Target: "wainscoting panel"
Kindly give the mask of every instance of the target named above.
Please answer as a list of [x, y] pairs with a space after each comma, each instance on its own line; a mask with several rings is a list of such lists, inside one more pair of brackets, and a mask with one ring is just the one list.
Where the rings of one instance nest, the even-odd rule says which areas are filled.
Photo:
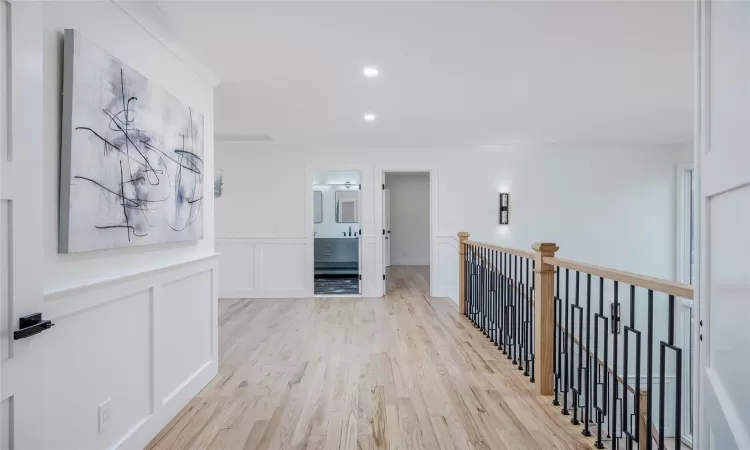
[[229, 240], [218, 239], [216, 243], [216, 251], [222, 254], [219, 258], [220, 271], [219, 286], [219, 298], [244, 297], [252, 297], [256, 281], [256, 261], [262, 265], [261, 252], [256, 252], [256, 242], [252, 240], [233, 239]]
[[259, 272], [260, 276], [256, 278], [260, 280], [260, 289], [265, 292], [292, 292], [298, 295], [305, 290], [306, 258], [306, 249], [305, 242], [265, 242], [257, 245], [260, 256]]
[[308, 268], [308, 247], [306, 238], [283, 238], [226, 237], [217, 239], [216, 251], [220, 253], [219, 263], [221, 268], [221, 276], [219, 280], [219, 298], [304, 298], [312, 295], [312, 286], [308, 281], [312, 268]]
[[[76, 448], [80, 442], [97, 443], [90, 448], [107, 448], [116, 442], [136, 424], [141, 422], [152, 414], [151, 380], [152, 376], [151, 345], [153, 337], [151, 327], [151, 290], [147, 288], [140, 291], [53, 321], [56, 325], [50, 331], [43, 333], [34, 340], [34, 357], [43, 367], [38, 369], [49, 378], [50, 388], [43, 389], [45, 408], [40, 408], [49, 424], [66, 424], [54, 427], [54, 433], [48, 433], [42, 448]], [[109, 398], [112, 413], [108, 428], [97, 433], [97, 407]]]
[[[46, 374], [38, 382], [45, 407], [40, 409], [40, 429], [46, 430], [41, 440], [41, 448], [78, 448], [85, 442], [87, 448], [143, 448], [218, 372], [216, 293], [217, 260], [214, 254], [196, 259], [144, 272], [100, 281], [45, 294], [45, 313], [56, 324], [53, 329], [34, 338], [32, 354], [34, 373]], [[110, 419], [106, 429], [99, 432], [97, 425], [98, 406], [109, 400]]]
[[378, 235], [366, 235], [363, 242], [361, 259], [363, 280], [362, 285], [362, 292], [364, 297], [379, 297], [383, 295], [383, 285], [381, 271], [377, 265], [381, 259], [377, 257], [377, 242], [381, 237]]
[[156, 336], [155, 349], [156, 378], [155, 387], [158, 402], [167, 403], [180, 387], [184, 381], [188, 379], [198, 370], [211, 360], [211, 339], [212, 323], [205, 318], [211, 317], [211, 304], [203, 300], [211, 296], [211, 285], [210, 272], [203, 272], [171, 282], [155, 289], [154, 326], [161, 332]]

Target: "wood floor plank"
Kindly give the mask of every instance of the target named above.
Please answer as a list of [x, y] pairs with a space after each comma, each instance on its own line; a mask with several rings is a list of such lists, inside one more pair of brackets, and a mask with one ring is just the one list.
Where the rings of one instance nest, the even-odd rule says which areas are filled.
[[453, 301], [429, 297], [429, 267], [393, 266], [389, 273], [389, 292], [384, 298], [236, 299], [219, 300], [220, 367], [218, 376], [170, 422], [147, 447], [154, 450], [173, 449], [320, 449], [351, 450], [399, 449], [464, 450], [543, 449], [576, 450], [593, 448], [593, 440], [586, 438], [546, 398], [538, 396], [528, 378], [495, 346], [459, 314]]

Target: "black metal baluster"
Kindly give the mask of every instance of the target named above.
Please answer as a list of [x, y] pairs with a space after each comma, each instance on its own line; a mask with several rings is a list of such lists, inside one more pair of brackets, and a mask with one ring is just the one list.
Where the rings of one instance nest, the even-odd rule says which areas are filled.
[[[570, 387], [573, 397], [573, 417], [570, 422], [575, 425], [579, 425], [578, 413], [581, 388], [581, 373], [583, 350], [579, 344], [578, 349], [578, 368], [576, 369], [573, 363], [571, 363], [571, 370], [569, 375], [570, 379]], [[571, 308], [571, 327], [570, 331], [571, 335], [570, 343], [571, 351], [571, 358], [574, 358], [575, 338], [575, 325], [576, 311], [579, 315], [578, 326], [578, 337], [579, 343], [582, 339], [583, 331], [583, 310], [580, 306], [580, 292], [579, 290], [580, 272], [575, 271], [575, 303]]]
[[497, 322], [497, 258], [497, 250], [492, 250], [492, 286], [493, 284], [492, 293], [492, 335], [490, 338], [493, 344], [497, 344], [497, 331], [498, 327]]
[[530, 382], [535, 383], [535, 341], [536, 337], [535, 332], [535, 303], [536, 299], [535, 284], [535, 259], [531, 263], [532, 267], [531, 286], [530, 309], [530, 331], [529, 335], [530, 343], [531, 359]]
[[518, 337], [517, 320], [518, 298], [519, 289], [518, 288], [518, 256], [514, 254], [514, 265], [513, 288], [513, 308], [511, 318], [513, 324], [512, 329], [513, 350], [512, 359], [512, 365], [513, 363], [515, 366], [518, 353]]
[[[564, 381], [561, 381], [564, 387], [563, 394], [563, 403], [561, 411], [563, 415], [569, 415], [568, 404], [569, 378], [569, 368], [571, 363], [570, 358], [570, 349], [568, 345], [568, 339], [564, 338], [561, 342], [564, 347], [565, 358], [563, 376], [564, 374]], [[569, 312], [570, 308], [569, 295], [569, 269], [566, 268], [565, 273], [565, 316], [564, 333], [570, 333], [571, 331], [569, 327]]]
[[487, 269], [485, 271], [485, 277], [486, 291], [484, 298], [484, 334], [488, 339], [490, 336], [490, 269], [490, 250], [485, 248], [484, 253], [484, 264]]
[[481, 309], [482, 311], [480, 319], [480, 330], [482, 333], [486, 333], [487, 325], [486, 309], [487, 305], [487, 279], [486, 274], [487, 270], [486, 261], [486, 249], [481, 247], [480, 253], [481, 275], [482, 288], [481, 289]]
[[516, 313], [517, 325], [518, 349], [517, 360], [518, 366], [518, 370], [523, 370], [523, 349], [525, 344], [524, 339], [523, 310], [524, 312], [524, 300], [525, 286], [523, 281], [524, 279], [524, 261], [523, 257], [518, 257], [519, 269], [518, 273], [519, 277], [517, 285], [518, 294], [517, 295], [517, 309]]
[[[635, 389], [633, 394], [634, 402], [634, 413], [631, 420], [628, 413], [627, 398], [627, 383], [624, 387], [624, 392], [625, 398], [623, 402], [623, 409], [621, 425], [624, 434], [627, 438], [627, 450], [633, 450], [633, 442], [639, 442], [640, 424], [640, 401], [639, 394], [640, 390], [641, 348], [641, 332], [635, 329], [635, 286], [631, 285], [630, 290], [630, 322], [629, 326], [624, 327], [624, 362], [623, 371], [624, 377], [627, 377], [629, 365], [629, 351], [630, 333], [634, 334], [636, 339], [635, 384]], [[634, 425], [631, 426], [628, 422], [629, 418]]]
[[523, 333], [523, 308], [525, 288], [523, 282], [524, 277], [523, 272], [523, 258], [517, 256], [516, 260], [519, 265], [518, 272], [519, 277], [516, 286], [517, 286], [516, 319], [516, 333], [518, 341], [516, 360], [518, 365], [518, 370], [523, 370], [523, 357], [522, 359], [524, 342]]
[[553, 305], [553, 313], [555, 330], [553, 332], [553, 336], [554, 342], [553, 346], [554, 352], [554, 358], [553, 365], [555, 386], [554, 387], [554, 396], [553, 405], [559, 406], [559, 386], [561, 359], [561, 349], [560, 340], [561, 326], [559, 302], [560, 288], [560, 267], [555, 267], [555, 293]]
[[676, 439], [675, 450], [681, 450], [682, 443], [681, 440], [681, 428], [682, 422], [681, 418], [682, 414], [682, 371], [682, 349], [677, 349], [679, 350], [676, 355], [676, 394], [675, 423], [675, 434], [678, 438]]
[[506, 277], [508, 272], [508, 254], [503, 252], [502, 262], [503, 266], [500, 293], [503, 297], [500, 301], [500, 312], [503, 317], [499, 320], [502, 325], [502, 329], [500, 333], [501, 340], [500, 347], [505, 355], [508, 350], [508, 339], [506, 335], [508, 334], [508, 325], [505, 323], [508, 315], [504, 305], [508, 300], [508, 282]]
[[586, 308], [586, 356], [585, 377], [584, 400], [585, 404], [584, 417], [584, 428], [582, 432], [583, 436], [591, 436], [591, 433], [589, 429], [590, 419], [590, 372], [592, 360], [591, 356], [590, 337], [591, 302], [591, 274], [587, 274], [587, 280], [586, 289], [587, 293]]
[[529, 355], [531, 339], [530, 333], [530, 319], [531, 297], [531, 291], [529, 281], [529, 275], [530, 261], [527, 257], [525, 260], [526, 272], [526, 291], [525, 289], [526, 297], [524, 303], [525, 308], [524, 331], [524, 356], [525, 366], [524, 375], [529, 377], [530, 359]]
[[504, 299], [503, 290], [503, 252], [499, 252], [498, 259], [499, 266], [497, 282], [497, 346], [501, 351], [503, 348], [503, 297]]
[[493, 326], [488, 337], [493, 344], [495, 341], [495, 332], [497, 329], [497, 318], [495, 314], [496, 309], [495, 306], [497, 302], [497, 263], [495, 259], [496, 250], [490, 250], [490, 256], [489, 260], [490, 270], [490, 282], [492, 285], [492, 291], [490, 295], [490, 324]]
[[653, 348], [653, 291], [648, 289], [647, 333], [647, 395], [647, 410], [646, 433], [647, 441], [645, 444], [647, 450], [652, 450], [653, 446], [652, 430], [653, 416], [652, 417], [653, 396]]
[[500, 273], [499, 258], [500, 252], [495, 250], [493, 257], [495, 270], [494, 280], [495, 282], [494, 305], [495, 326], [494, 335], [494, 343], [499, 346], [500, 338], [500, 310], [499, 306], [500, 298]]
[[512, 322], [513, 302], [514, 289], [513, 288], [513, 255], [509, 254], [508, 257], [508, 294], [506, 299], [507, 303], [506, 312], [507, 336], [506, 348], [507, 354], [506, 358], [511, 359], [512, 357], [514, 341], [513, 340], [513, 326]]
[[682, 406], [681, 402], [682, 382], [682, 350], [672, 344], [662, 341], [660, 343], [660, 365], [659, 378], [660, 382], [659, 405], [659, 425], [658, 429], [659, 441], [658, 449], [665, 449], [665, 401], [666, 391], [665, 387], [666, 357], [666, 349], [669, 348], [675, 352], [676, 374], [676, 389], [675, 412], [675, 450], [681, 450], [681, 410]]
[[668, 342], [660, 342], [660, 371], [659, 375], [660, 383], [659, 410], [659, 449], [665, 449], [665, 401], [666, 391], [665, 387], [666, 357], [666, 350], [669, 348], [675, 352], [676, 375], [675, 404], [675, 450], [681, 450], [681, 438], [682, 380], [682, 350], [674, 345], [675, 322], [674, 299], [674, 295], [669, 295], [668, 312]]
[[476, 328], [478, 320], [478, 304], [477, 306], [478, 298], [479, 285], [478, 270], [479, 270], [477, 262], [477, 249], [475, 245], [473, 253], [473, 281], [474, 285], [473, 304], [473, 323]]
[[515, 340], [513, 319], [514, 311], [515, 289], [515, 282], [514, 271], [516, 267], [514, 263], [514, 255], [509, 254], [509, 263], [508, 284], [509, 293], [508, 298], [508, 304], [507, 311], [508, 315], [507, 319], [508, 327], [508, 340], [507, 359], [511, 360], [513, 357], [514, 348], [516, 343]]
[[669, 295], [669, 299], [668, 304], [669, 308], [668, 315], [668, 342], [670, 345], [674, 345], [675, 323], [674, 304], [675, 300], [674, 295]]
[[480, 246], [479, 251], [479, 325], [479, 331], [484, 331], [485, 311], [485, 305], [487, 294], [487, 288], [486, 284], [485, 273], [487, 269], [484, 264], [484, 248]]
[[479, 298], [479, 331], [484, 332], [487, 328], [486, 324], [487, 318], [487, 276], [487, 267], [484, 261], [484, 247], [479, 247], [479, 281], [480, 279]]
[[469, 272], [469, 277], [467, 280], [467, 289], [468, 293], [467, 298], [467, 306], [466, 310], [468, 319], [473, 322], [473, 284], [474, 280], [473, 257], [473, 247], [467, 244], [467, 265]]
[[618, 281], [613, 281], [614, 291], [614, 300], [612, 313], [613, 343], [613, 384], [612, 403], [611, 414], [612, 412], [611, 424], [612, 428], [610, 432], [612, 436], [612, 447], [617, 450], [618, 446], [617, 419], [617, 402], [619, 399], [619, 385], [617, 373], [618, 363], [618, 330], [619, 326], [618, 317], [619, 306], [618, 297], [619, 296]]
[[468, 250], [469, 261], [470, 277], [468, 282], [470, 295], [469, 296], [469, 301], [467, 307], [467, 311], [469, 318], [473, 324], [474, 293], [474, 263], [473, 246], [468, 246]]
[[[605, 448], [602, 439], [602, 425], [607, 414], [608, 404], [608, 385], [606, 381], [607, 377], [608, 347], [608, 319], [604, 314], [604, 301], [603, 297], [604, 285], [604, 279], [600, 277], [599, 302], [599, 313], [595, 314], [594, 323], [594, 362], [595, 366], [594, 375], [594, 386], [603, 385], [603, 392], [600, 400], [597, 387], [594, 392], [594, 408], [597, 413], [596, 421], [597, 425], [597, 435], [595, 445], [596, 448], [601, 449]], [[599, 343], [600, 319], [603, 324], [604, 357], [601, 366], [599, 363]], [[604, 381], [600, 383], [600, 368], [602, 369], [604, 377]]]
[[467, 245], [462, 242], [459, 244], [461, 247], [462, 253], [461, 253], [463, 257], [461, 261], [462, 266], [464, 283], [462, 287], [463, 287], [464, 310], [460, 312], [466, 317], [466, 313], [468, 304], [468, 297], [467, 295], [468, 291], [467, 287], [468, 283], [468, 276], [467, 253]]
[[488, 305], [488, 321], [489, 325], [487, 335], [488, 340], [492, 341], [493, 340], [495, 324], [494, 319], [494, 301], [495, 281], [494, 283], [495, 268], [493, 262], [493, 256], [494, 250], [490, 249], [488, 251], [488, 283], [489, 287], [488, 298], [489, 298]]
[[476, 326], [476, 314], [477, 288], [477, 284], [478, 280], [477, 275], [476, 252], [476, 247], [472, 245], [472, 258], [471, 262], [472, 276], [472, 304], [471, 313], [472, 323]]

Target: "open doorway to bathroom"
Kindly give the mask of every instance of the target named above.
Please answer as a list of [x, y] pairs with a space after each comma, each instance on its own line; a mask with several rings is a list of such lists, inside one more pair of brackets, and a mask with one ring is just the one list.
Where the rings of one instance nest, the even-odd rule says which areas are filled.
[[357, 171], [319, 171], [314, 174], [313, 196], [314, 200], [313, 227], [314, 257], [314, 295], [329, 296], [361, 295], [361, 289], [361, 189], [361, 174]]
[[383, 254], [386, 295], [397, 289], [408, 289], [429, 295], [430, 267], [430, 172], [384, 172], [383, 207]]

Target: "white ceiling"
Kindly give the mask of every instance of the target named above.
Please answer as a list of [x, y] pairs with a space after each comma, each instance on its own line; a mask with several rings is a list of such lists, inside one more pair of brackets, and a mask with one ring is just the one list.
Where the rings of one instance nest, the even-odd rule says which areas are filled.
[[[204, 2], [166, 1], [154, 8], [183, 44], [220, 79], [215, 106], [217, 134], [272, 136], [271, 145], [357, 147], [474, 147], [542, 143], [673, 144], [692, 140], [692, 5], [690, 1], [649, 1], [385, 2]], [[366, 65], [378, 65], [382, 76], [365, 80], [361, 71]], [[377, 113], [377, 121], [368, 124], [361, 119], [366, 112]]]

